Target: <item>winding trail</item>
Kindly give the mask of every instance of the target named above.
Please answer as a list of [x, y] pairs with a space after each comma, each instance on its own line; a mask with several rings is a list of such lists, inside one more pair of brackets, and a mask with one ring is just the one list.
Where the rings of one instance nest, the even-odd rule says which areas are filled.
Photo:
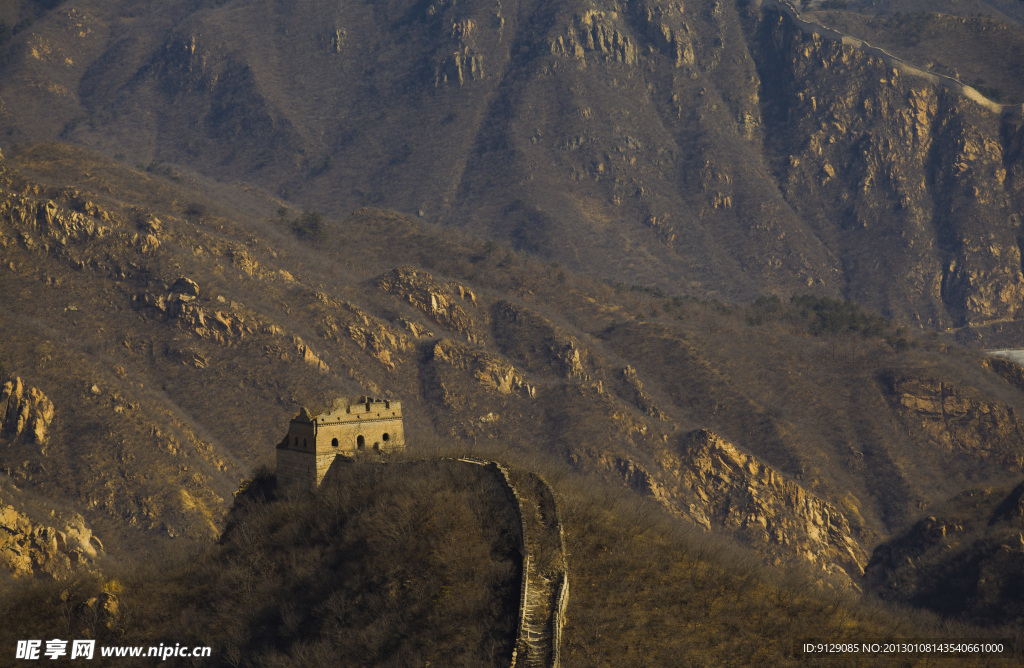
[[840, 43], [881, 59], [903, 74], [923, 79], [935, 85], [943, 86], [959, 93], [993, 113], [1018, 117], [1024, 117], [1024, 104], [1000, 104], [988, 98], [972, 87], [952, 77], [924, 70], [882, 49], [857, 38], [845, 34], [821, 24], [804, 19], [796, 8], [787, 0], [761, 0], [762, 7], [769, 7], [775, 9], [788, 16], [800, 30], [806, 34], [814, 34]]

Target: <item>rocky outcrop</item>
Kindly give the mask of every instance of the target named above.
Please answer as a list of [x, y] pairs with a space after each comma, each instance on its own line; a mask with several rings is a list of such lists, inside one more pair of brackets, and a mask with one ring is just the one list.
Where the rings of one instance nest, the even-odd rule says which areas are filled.
[[[334, 299], [322, 292], [316, 292], [315, 299], [326, 307], [326, 312], [317, 315], [323, 328], [323, 337], [328, 340], [341, 343], [346, 338], [357, 345], [360, 349], [389, 369], [394, 370], [401, 354], [409, 352], [413, 349], [413, 345], [404, 333], [395, 331], [388, 323], [371, 315], [350, 302]], [[410, 321], [402, 319], [401, 323], [417, 338], [426, 331]]]
[[0, 565], [17, 577], [28, 578], [33, 577], [60, 578], [67, 577], [77, 570], [91, 567], [103, 553], [103, 546], [79, 516], [75, 518], [60, 529], [47, 525], [34, 522], [11, 506], [0, 502]]
[[403, 335], [395, 333], [385, 326], [362, 326], [355, 324], [348, 324], [345, 330], [351, 340], [364, 350], [372, 357], [388, 368], [393, 370], [395, 366], [395, 360], [394, 353], [405, 352], [411, 349], [411, 345]]
[[189, 277], [179, 277], [168, 287], [136, 294], [131, 297], [132, 307], [158, 313], [201, 338], [212, 340], [226, 346], [243, 340], [257, 331], [260, 326], [258, 322], [229, 307], [223, 297], [217, 302], [207, 301], [207, 305], [202, 305], [199, 285]]
[[1004, 404], [990, 401], [950, 383], [931, 378], [915, 376], [893, 371], [883, 378], [883, 385], [893, 410], [903, 421], [908, 430], [923, 434], [937, 447], [946, 452], [962, 454], [978, 460], [995, 460], [1009, 470], [1021, 470], [1024, 465], [1024, 452], [1020, 445], [1024, 437], [1024, 432], [1013, 408]]
[[131, 241], [139, 250], [144, 255], [149, 255], [155, 253], [161, 246], [161, 239], [162, 225], [160, 220], [154, 216], [148, 215], [138, 221], [137, 226], [138, 232], [132, 236]]
[[1002, 377], [1009, 383], [1024, 392], [1024, 367], [1011, 359], [993, 355], [983, 361], [984, 366], [990, 369]]
[[748, 537], [795, 551], [802, 558], [831, 571], [836, 564], [852, 577], [861, 575], [868, 556], [852, 536], [848, 520], [842, 512], [830, 503], [808, 492], [773, 469], [710, 432], [702, 430], [690, 434], [684, 439], [678, 476], [682, 486], [698, 497], [702, 503], [689, 510], [697, 521], [708, 527], [712, 523], [741, 530]]
[[646, 29], [648, 37], [657, 48], [668, 55], [673, 61], [676, 67], [693, 66], [695, 58], [690, 26], [683, 20], [683, 3], [676, 4], [656, 2], [652, 0], [646, 0], [636, 5], [636, 12]]
[[589, 52], [603, 59], [634, 66], [638, 61], [637, 45], [625, 30], [625, 26], [620, 23], [620, 13], [589, 10], [576, 17], [566, 36], [557, 36], [551, 44], [552, 53], [585, 62]]
[[[572, 382], [578, 387], [590, 387], [599, 394], [618, 397], [624, 404], [634, 406], [647, 416], [663, 421], [669, 420], [645, 389], [636, 369], [629, 365], [620, 369], [613, 369], [606, 360], [585, 345], [583, 341], [549, 319], [527, 307], [500, 299], [491, 306], [491, 320], [492, 336], [499, 349], [528, 372], [539, 374], [554, 374]], [[621, 406], [608, 407], [619, 420]]]
[[464, 45], [460, 50], [454, 52], [443, 58], [437, 66], [435, 73], [435, 88], [451, 83], [456, 84], [461, 87], [469, 81], [482, 80], [484, 76], [482, 56]]
[[1024, 590], [1024, 484], [1007, 493], [1005, 489], [988, 488], [968, 490], [946, 503], [940, 511], [917, 522], [902, 534], [876, 548], [866, 569], [866, 581], [873, 592], [887, 600], [925, 607], [941, 614], [984, 625], [1016, 624], [1024, 618], [1024, 603], [1020, 593]]
[[15, 438], [23, 435], [40, 444], [45, 443], [48, 429], [54, 417], [55, 411], [53, 403], [39, 389], [25, 386], [20, 376], [5, 382], [0, 393], [0, 436]]
[[[452, 332], [466, 337], [471, 343], [478, 340], [474, 322], [460, 303], [475, 306], [475, 294], [458, 284], [453, 292], [452, 286], [440, 284], [427, 272], [404, 266], [392, 270], [377, 280], [377, 287], [383, 292], [394, 295], [407, 302], [435, 321]], [[459, 293], [459, 297], [455, 297], [455, 292]]]
[[774, 561], [787, 561], [795, 558], [814, 564], [846, 585], [862, 575], [868, 556], [853, 535], [847, 516], [833, 504], [807, 491], [778, 472], [709, 431], [699, 430], [684, 436], [677, 452], [665, 451], [659, 458], [658, 467], [651, 469], [625, 458], [614, 459], [612, 467], [630, 486], [653, 496], [671, 511], [709, 530], [725, 529]]
[[[436, 62], [434, 84], [436, 88], [448, 85], [456, 85], [461, 88], [469, 82], [480, 81], [485, 78], [484, 67], [484, 58], [478, 38], [482, 36], [479, 23], [476, 19], [465, 16], [456, 17], [454, 2], [443, 13], [443, 17], [437, 14], [440, 7], [433, 5], [426, 11], [429, 16], [436, 16], [439, 24], [447, 33], [447, 50], [442, 49]], [[500, 3], [498, 9], [498, 16], [492, 17], [498, 21], [486, 20], [485, 23], [500, 28], [504, 21], [500, 17]], [[487, 30], [488, 35], [483, 35], [483, 42], [489, 42], [496, 36]]]
[[[690, 28], [684, 19], [682, 4], [666, 4], [646, 1], [633, 5], [628, 14], [617, 11], [588, 10], [576, 16], [563, 34], [554, 37], [549, 46], [553, 54], [586, 63], [588, 59], [632, 65], [638, 65], [648, 50], [666, 55], [676, 67], [687, 67], [695, 64], [695, 52]], [[630, 29], [631, 20], [637, 27], [635, 38]]]
[[325, 373], [330, 370], [329, 365], [325, 362], [298, 336], [293, 339], [299, 360], [313, 368]]
[[100, 594], [85, 600], [76, 611], [80, 616], [92, 623], [93, 629], [98, 625], [102, 625], [109, 631], [115, 630], [121, 617], [121, 611], [119, 599], [115, 594], [108, 592], [101, 592]]
[[507, 301], [502, 300], [495, 303], [491, 309], [493, 337], [503, 353], [520, 362], [531, 372], [553, 372], [567, 379], [586, 382], [591, 380], [594, 372], [591, 356], [579, 340], [567, 333], [539, 314], [529, 309]]
[[[778, 180], [787, 199], [804, 219], [834, 225], [838, 201], [848, 285], [856, 286], [848, 297], [878, 304], [880, 299], [893, 311], [930, 324], [965, 325], [1017, 318], [1024, 301], [1024, 282], [1018, 238], [1020, 197], [1014, 186], [1013, 169], [1004, 139], [1017, 129], [1002, 112], [1021, 112], [994, 104], [963, 83], [920, 70], [862, 42], [801, 20], [788, 2], [765, 2], [759, 46], [764, 50], [760, 70], [767, 109], [776, 115], [776, 122], [763, 125], [768, 142], [789, 159], [778, 167]], [[883, 247], [866, 261], [862, 249]]]
[[184, 297], [189, 297], [196, 300], [200, 295], [199, 285], [193, 280], [186, 277], [179, 277], [170, 287], [170, 292], [178, 294]]
[[469, 347], [448, 339], [442, 339], [432, 347], [432, 361], [438, 384], [437, 391], [451, 403], [456, 396], [463, 394], [460, 381], [468, 374], [481, 388], [500, 395], [513, 395], [531, 398], [536, 396], [536, 388], [530, 385], [522, 374], [510, 363], [482, 349]]
[[638, 376], [636, 371], [631, 365], [627, 365], [622, 371], [622, 375], [623, 379], [632, 392], [633, 396], [633, 403], [648, 416], [664, 421], [668, 420], [667, 416], [657, 407], [648, 393], [644, 391], [642, 382]]
[[0, 198], [0, 220], [9, 231], [15, 233], [20, 244], [26, 249], [67, 255], [72, 262], [77, 261], [69, 256], [68, 245], [102, 239], [111, 235], [113, 218], [108, 211], [72, 189], [54, 195], [58, 200], [5, 191]]

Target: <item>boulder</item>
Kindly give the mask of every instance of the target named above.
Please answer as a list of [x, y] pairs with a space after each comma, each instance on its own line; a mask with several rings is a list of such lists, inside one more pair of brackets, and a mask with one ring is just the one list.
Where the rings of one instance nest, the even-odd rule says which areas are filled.
[[200, 293], [198, 284], [194, 281], [186, 277], [179, 277], [170, 288], [170, 293], [177, 293], [195, 298], [198, 298]]

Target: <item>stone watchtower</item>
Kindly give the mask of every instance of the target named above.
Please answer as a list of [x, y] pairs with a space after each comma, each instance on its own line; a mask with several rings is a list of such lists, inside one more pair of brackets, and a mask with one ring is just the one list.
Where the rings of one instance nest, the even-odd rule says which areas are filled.
[[276, 450], [278, 486], [282, 489], [316, 490], [337, 456], [353, 457], [362, 452], [389, 452], [405, 448], [403, 422], [400, 402], [361, 397], [355, 399], [337, 398], [331, 409], [312, 415], [304, 406], [290, 424], [288, 433]]

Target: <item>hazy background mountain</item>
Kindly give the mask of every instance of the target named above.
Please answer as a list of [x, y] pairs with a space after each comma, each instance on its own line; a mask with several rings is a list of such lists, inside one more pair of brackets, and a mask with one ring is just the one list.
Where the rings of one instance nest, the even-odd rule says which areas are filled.
[[[1000, 114], [851, 46], [806, 34], [772, 2], [564, 2], [350, 2], [267, 2], [65, 3], [50, 11], [28, 2], [7, 21], [36, 14], [33, 24], [6, 40], [0, 110], [8, 145], [60, 138], [91, 145], [131, 165], [177, 164], [222, 180], [243, 179], [307, 208], [341, 215], [363, 205], [380, 206], [473, 230], [578, 269], [612, 278], [731, 298], [800, 291], [854, 298], [910, 323], [938, 327], [1013, 321], [1024, 285], [1020, 269], [1021, 145], [1019, 104]], [[923, 6], [910, 3], [819, 3], [802, 3], [808, 14], [940, 73], [953, 73], [996, 98], [1021, 103], [1013, 57], [1023, 40], [1018, 2]]]

